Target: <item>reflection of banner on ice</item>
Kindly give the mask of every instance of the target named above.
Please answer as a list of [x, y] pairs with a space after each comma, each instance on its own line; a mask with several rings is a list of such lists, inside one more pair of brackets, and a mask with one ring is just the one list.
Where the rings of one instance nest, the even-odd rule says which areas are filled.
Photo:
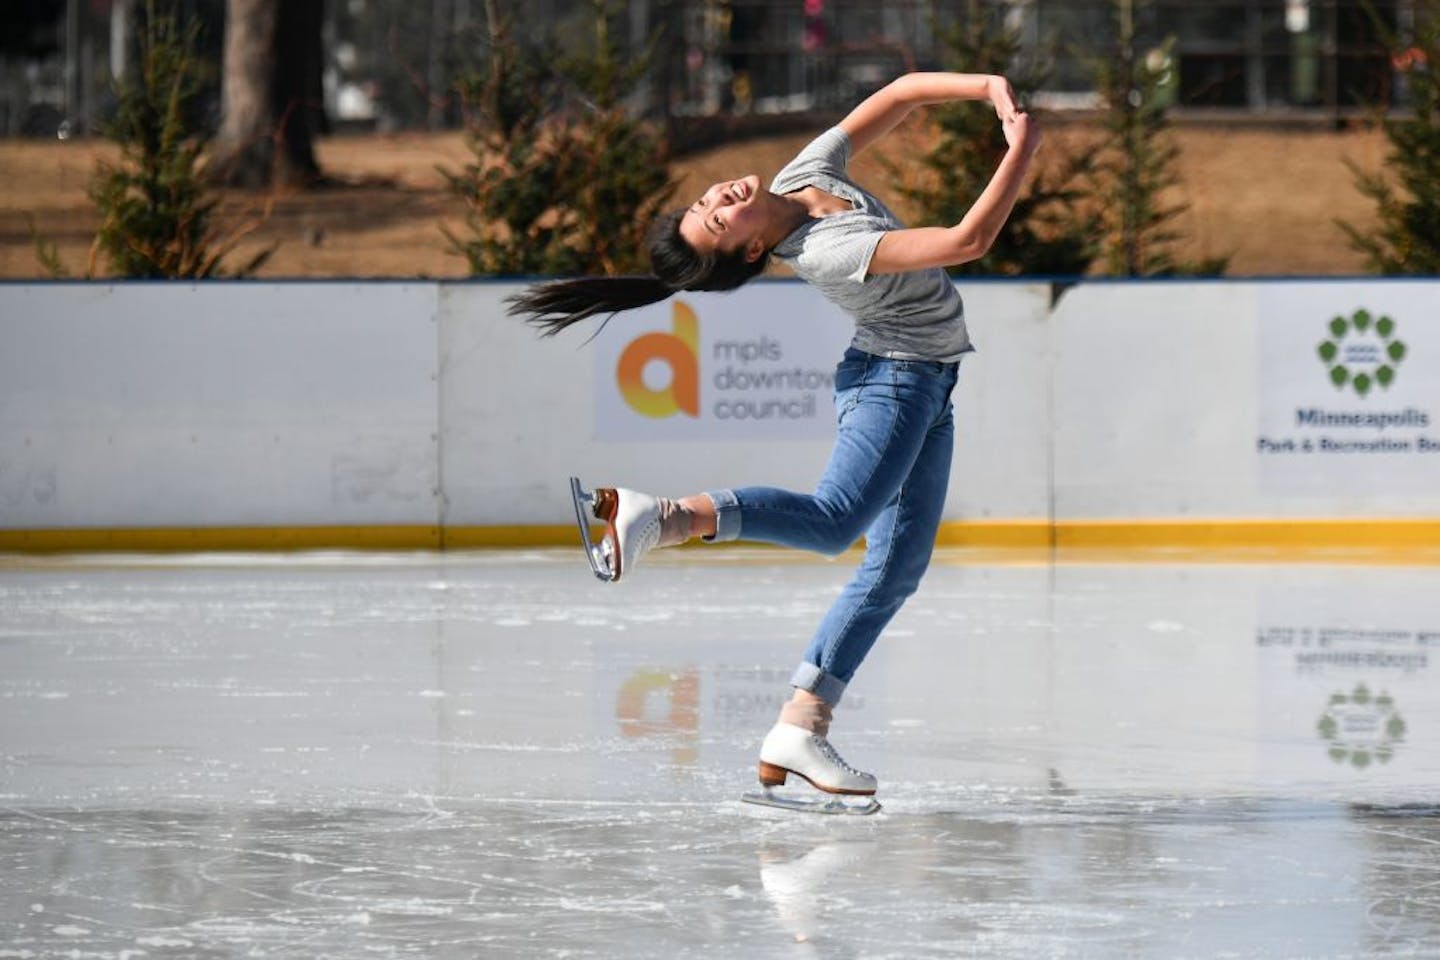
[[1427, 282], [1379, 284], [1307, 284], [1266, 286], [1260, 296], [1256, 452], [1259, 481], [1267, 493], [1340, 494], [1432, 493], [1440, 487], [1440, 326], [1433, 322], [1433, 304], [1440, 295], [1440, 286]]
[[[1376, 785], [1396, 776], [1403, 778], [1433, 763], [1440, 723], [1440, 705], [1434, 698], [1429, 652], [1440, 644], [1440, 629], [1429, 590], [1416, 589], [1416, 580], [1394, 576], [1385, 568], [1336, 568], [1332, 573], [1309, 576], [1304, 585], [1267, 589], [1261, 594], [1255, 630], [1261, 716], [1269, 732], [1262, 742], [1277, 748], [1265, 761], [1266, 772], [1278, 779], [1313, 777], [1349, 784], [1355, 774], [1365, 774], [1365, 782]], [[1320, 742], [1303, 752], [1287, 748], [1286, 744]]]
[[692, 764], [698, 757], [697, 745], [699, 724], [699, 679], [697, 671], [692, 667], [679, 672], [649, 669], [637, 670], [621, 684], [616, 701], [616, 716], [622, 735], [633, 738], [677, 737], [682, 741], [674, 750], [673, 759], [678, 764]]
[[687, 294], [655, 306], [616, 316], [595, 338], [595, 438], [608, 441], [699, 440], [829, 439], [833, 432], [834, 367], [850, 337], [849, 324], [806, 286], [768, 285], [727, 294]]

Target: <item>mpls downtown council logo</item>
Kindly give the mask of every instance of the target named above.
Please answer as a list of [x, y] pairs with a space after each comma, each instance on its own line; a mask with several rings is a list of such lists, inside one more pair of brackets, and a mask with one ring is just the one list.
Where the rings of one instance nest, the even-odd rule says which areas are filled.
[[619, 440], [732, 438], [737, 439], [798, 439], [828, 437], [832, 429], [830, 397], [833, 391], [835, 348], [825, 330], [818, 333], [806, 320], [780, 311], [735, 309], [732, 300], [724, 305], [725, 316], [713, 323], [702, 323], [703, 301], [672, 300], [668, 305], [668, 323], [656, 324], [654, 312], [637, 318], [638, 327], [629, 325], [596, 356], [603, 369], [597, 406], [597, 438]]
[[[649, 332], [633, 339], [621, 353], [616, 370], [616, 383], [624, 400], [636, 412], [651, 418], [667, 418], [681, 413], [692, 418], [699, 417], [699, 321], [689, 304], [678, 302], [673, 305], [672, 332]], [[668, 381], [652, 387], [646, 383], [647, 372], [658, 367], [668, 369]]]
[[1389, 389], [1407, 352], [1407, 345], [1396, 337], [1396, 322], [1387, 314], [1375, 319], [1367, 309], [1356, 309], [1349, 317], [1336, 315], [1328, 325], [1328, 337], [1317, 346], [1318, 356], [1327, 369], [1330, 381], [1339, 390], [1351, 389], [1362, 398], [1376, 388]]

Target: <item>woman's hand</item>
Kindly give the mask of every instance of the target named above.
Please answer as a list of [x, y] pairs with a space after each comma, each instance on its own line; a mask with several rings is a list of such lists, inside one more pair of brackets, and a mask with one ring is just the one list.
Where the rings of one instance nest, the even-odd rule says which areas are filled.
[[911, 110], [920, 106], [964, 100], [990, 100], [1002, 122], [1010, 123], [1022, 113], [1008, 79], [997, 75], [938, 72], [912, 72], [898, 78], [868, 97], [853, 109], [839, 124], [851, 138], [852, 154], [857, 154], [900, 123]]
[[1017, 104], [1014, 91], [1010, 83], [1004, 76], [989, 76], [986, 85], [986, 92], [988, 97], [993, 104], [1000, 120], [1004, 122], [1009, 122], [1021, 111]]
[[1013, 117], [1005, 121], [1002, 126], [1007, 145], [1013, 150], [1020, 150], [1027, 157], [1033, 154], [1039, 146], [1043, 136], [1038, 123], [1026, 112], [1017, 110]]

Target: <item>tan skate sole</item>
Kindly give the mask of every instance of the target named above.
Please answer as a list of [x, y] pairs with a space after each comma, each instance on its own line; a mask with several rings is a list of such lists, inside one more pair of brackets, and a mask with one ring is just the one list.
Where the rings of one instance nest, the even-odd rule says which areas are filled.
[[800, 772], [762, 761], [758, 762], [758, 780], [766, 788], [785, 785], [788, 774], [793, 774], [804, 780], [816, 789], [830, 794], [850, 796], [874, 796], [876, 791], [833, 787], [815, 782]]

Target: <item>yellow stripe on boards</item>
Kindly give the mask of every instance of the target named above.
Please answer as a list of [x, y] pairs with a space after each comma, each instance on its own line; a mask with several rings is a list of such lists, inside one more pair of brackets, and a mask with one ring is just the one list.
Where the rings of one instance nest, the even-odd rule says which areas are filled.
[[1157, 520], [1063, 520], [1055, 522], [1055, 543], [1058, 548], [1124, 547], [1305, 548], [1347, 547], [1387, 548], [1440, 547], [1440, 518], [1354, 519], [1297, 518], [1240, 520], [1214, 519], [1179, 521]]
[[324, 527], [247, 527], [0, 530], [0, 552], [21, 553], [268, 551], [321, 550], [325, 549], [390, 550], [438, 549], [441, 545], [441, 528], [421, 526], [328, 526]]
[[943, 523], [937, 533], [936, 544], [940, 547], [961, 547], [1015, 549], [1049, 549], [1053, 543], [1053, 526], [1044, 520], [986, 520], [982, 521], [955, 521]]
[[1066, 520], [1055, 523], [1055, 550], [1069, 561], [1132, 562], [1138, 559], [1205, 562], [1440, 564], [1440, 518], [1382, 518], [1362, 519], [1295, 518], [1291, 519], [1117, 520]]
[[[567, 525], [515, 525], [446, 527], [443, 532], [444, 548], [449, 549], [536, 548], [543, 547], [578, 546], [578, 532], [574, 523]], [[595, 529], [598, 537], [599, 525]]]
[[[937, 546], [958, 555], [969, 551], [1026, 553], [1034, 559], [1085, 562], [1164, 560], [1223, 561], [1440, 563], [1440, 518], [1329, 519], [1301, 518], [1294, 519], [1098, 520], [980, 520], [944, 522], [937, 534]], [[579, 546], [574, 525], [248, 527], [0, 530], [0, 553], [171, 552], [248, 551], [505, 549]]]

